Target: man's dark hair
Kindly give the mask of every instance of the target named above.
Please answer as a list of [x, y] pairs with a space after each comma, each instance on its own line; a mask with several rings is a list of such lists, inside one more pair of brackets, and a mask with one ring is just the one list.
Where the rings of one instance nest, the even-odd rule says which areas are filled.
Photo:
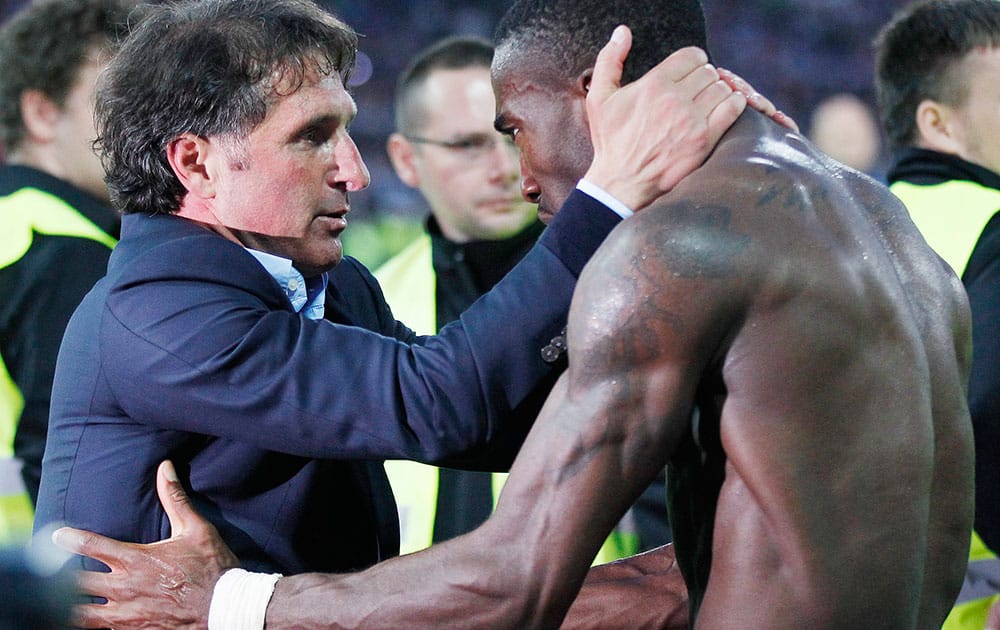
[[308, 0], [199, 0], [158, 6], [150, 10], [142, 23], [125, 42], [99, 83], [96, 110], [98, 140], [112, 201], [122, 212], [175, 213], [186, 191], [172, 171], [165, 154], [168, 144], [185, 132], [200, 136], [230, 136], [236, 146], [264, 119], [275, 97], [294, 93], [312, 71], [324, 76], [337, 71], [345, 82], [355, 60], [357, 37], [352, 29]]
[[876, 87], [881, 120], [893, 149], [911, 145], [917, 140], [916, 111], [921, 102], [928, 99], [955, 106], [962, 104], [967, 95], [968, 80], [956, 67], [976, 47], [1000, 47], [1000, 3], [996, 0], [931, 0], [916, 3], [898, 12], [876, 38]]
[[467, 36], [457, 36], [443, 39], [420, 52], [404, 69], [397, 80], [395, 95], [395, 116], [396, 130], [402, 133], [411, 133], [417, 131], [424, 122], [425, 112], [421, 102], [420, 91], [428, 77], [436, 70], [460, 70], [470, 68], [490, 68], [493, 56], [493, 47], [491, 42], [482, 38]]
[[0, 141], [8, 153], [19, 148], [24, 139], [25, 131], [20, 103], [22, 94], [36, 89], [58, 106], [64, 106], [68, 94], [76, 82], [81, 67], [93, 53], [111, 49], [125, 36], [130, 13], [135, 4], [121, 0], [43, 0], [27, 6], [12, 17], [0, 30]]
[[533, 58], [543, 56], [561, 76], [573, 78], [593, 65], [597, 54], [609, 39], [614, 28], [620, 24], [626, 24], [633, 32], [633, 45], [625, 64], [622, 82], [626, 83], [635, 80], [676, 50], [688, 46], [697, 46], [707, 50], [707, 40], [704, 13], [699, 0], [656, 0], [648, 2], [628, 0], [517, 0], [499, 22], [494, 39], [498, 47], [516, 40], [519, 51], [528, 51]]

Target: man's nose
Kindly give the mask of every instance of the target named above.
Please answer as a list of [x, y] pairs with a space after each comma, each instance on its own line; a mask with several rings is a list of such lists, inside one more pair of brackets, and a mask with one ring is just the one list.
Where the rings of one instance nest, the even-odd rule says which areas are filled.
[[344, 183], [349, 192], [354, 192], [362, 190], [370, 184], [370, 174], [357, 146], [349, 135], [345, 135], [345, 140], [339, 144], [336, 154], [336, 183]]
[[528, 165], [522, 152], [519, 159], [521, 175], [521, 193], [523, 198], [528, 202], [537, 204], [541, 196], [541, 190]]

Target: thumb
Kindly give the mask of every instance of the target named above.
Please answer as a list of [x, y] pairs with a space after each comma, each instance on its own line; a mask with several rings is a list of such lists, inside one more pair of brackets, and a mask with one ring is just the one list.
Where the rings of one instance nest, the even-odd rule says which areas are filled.
[[171, 461], [165, 460], [158, 466], [156, 484], [159, 499], [168, 517], [171, 527], [171, 539], [181, 535], [190, 530], [201, 518], [193, 508], [190, 501], [179, 480], [174, 467]]
[[620, 25], [613, 31], [610, 41], [601, 49], [596, 59], [587, 100], [598, 103], [602, 103], [620, 87], [624, 63], [632, 44], [632, 37], [630, 29], [626, 26]]

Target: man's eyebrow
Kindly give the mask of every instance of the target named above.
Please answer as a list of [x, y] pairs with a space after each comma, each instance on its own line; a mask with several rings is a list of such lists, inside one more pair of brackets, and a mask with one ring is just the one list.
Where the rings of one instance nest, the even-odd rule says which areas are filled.
[[346, 126], [355, 118], [356, 111], [346, 115], [340, 114], [319, 114], [305, 121], [297, 127], [294, 133], [297, 134], [312, 128], [329, 126], [331, 124], [338, 125], [342, 123]]

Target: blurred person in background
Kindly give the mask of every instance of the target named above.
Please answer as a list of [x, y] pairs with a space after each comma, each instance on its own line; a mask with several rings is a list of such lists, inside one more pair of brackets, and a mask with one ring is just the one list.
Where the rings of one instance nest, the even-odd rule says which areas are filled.
[[975, 444], [975, 519], [966, 578], [954, 609], [944, 625], [947, 630], [982, 629], [992, 604], [990, 628], [1000, 627], [1000, 493], [1000, 216], [1000, 2], [993, 0], [924, 0], [901, 10], [881, 32], [877, 40], [876, 81], [881, 118], [891, 144], [893, 159], [888, 176], [891, 190], [904, 202], [925, 239], [962, 279], [970, 299], [973, 331], [973, 355], [968, 394]]
[[[396, 317], [421, 334], [432, 334], [459, 315], [493, 286], [527, 253], [545, 226], [538, 220], [536, 206], [521, 199], [519, 157], [516, 147], [493, 128], [494, 100], [489, 74], [494, 49], [488, 40], [470, 37], [446, 38], [419, 53], [399, 77], [395, 101], [396, 129], [387, 142], [387, 150], [398, 177], [407, 185], [420, 190], [430, 208], [423, 235], [374, 272]], [[386, 461], [386, 468], [400, 514], [401, 553], [409, 553], [473, 530], [490, 515], [506, 474], [431, 467], [406, 460]], [[606, 562], [670, 542], [662, 477], [608, 539], [595, 561]]]
[[0, 543], [23, 543], [31, 533], [33, 505], [37, 499], [56, 356], [67, 322], [84, 295], [104, 273], [119, 230], [119, 216], [111, 209], [101, 162], [91, 147], [96, 135], [93, 120], [95, 80], [125, 29], [132, 5], [122, 0], [43, 0], [25, 7], [0, 29], [0, 139], [6, 151], [6, 163], [0, 169]]
[[825, 99], [813, 110], [810, 120], [808, 137], [819, 148], [838, 161], [852, 168], [870, 175], [876, 175], [875, 171], [881, 151], [881, 138], [877, 120], [871, 108], [855, 95], [848, 93], [839, 93]]

